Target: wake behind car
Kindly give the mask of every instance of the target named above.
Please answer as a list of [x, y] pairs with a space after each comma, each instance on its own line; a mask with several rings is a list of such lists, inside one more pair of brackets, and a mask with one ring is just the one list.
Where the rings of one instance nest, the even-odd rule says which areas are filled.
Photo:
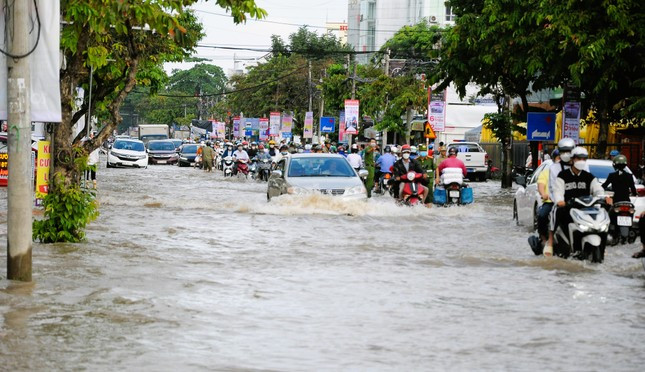
[[150, 140], [147, 146], [148, 150], [149, 164], [174, 164], [178, 162], [179, 156], [172, 140]]
[[301, 195], [313, 193], [319, 193], [353, 199], [366, 199], [367, 193], [360, 176], [365, 176], [366, 171], [356, 172], [342, 155], [334, 154], [303, 153], [289, 155], [278, 163], [277, 168], [271, 175], [268, 182], [267, 200], [284, 194]]
[[148, 164], [148, 156], [143, 142], [136, 139], [124, 139], [120, 138], [115, 140], [115, 141], [110, 148], [107, 155], [107, 167], [110, 168], [120, 166], [140, 168], [145, 168]]

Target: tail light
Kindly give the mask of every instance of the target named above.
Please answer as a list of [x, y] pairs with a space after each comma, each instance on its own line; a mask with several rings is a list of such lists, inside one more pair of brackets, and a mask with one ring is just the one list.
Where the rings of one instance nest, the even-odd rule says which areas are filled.
[[387, 174], [383, 177], [386, 179], [390, 179], [391, 175], [390, 177], [390, 174]]

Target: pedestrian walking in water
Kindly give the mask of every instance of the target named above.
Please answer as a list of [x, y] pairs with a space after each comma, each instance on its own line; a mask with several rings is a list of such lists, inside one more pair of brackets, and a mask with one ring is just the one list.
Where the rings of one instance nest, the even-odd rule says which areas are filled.
[[205, 172], [212, 172], [212, 170], [214, 159], [214, 152], [212, 148], [211, 147], [211, 143], [209, 140], [203, 148], [202, 153], [202, 160]]

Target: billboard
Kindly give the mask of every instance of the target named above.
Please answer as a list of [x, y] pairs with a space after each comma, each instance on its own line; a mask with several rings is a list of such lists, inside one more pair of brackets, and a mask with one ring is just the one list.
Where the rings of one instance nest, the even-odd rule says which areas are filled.
[[345, 134], [351, 134], [353, 135], [358, 134], [359, 126], [359, 118], [360, 120], [359, 111], [359, 100], [345, 100]]

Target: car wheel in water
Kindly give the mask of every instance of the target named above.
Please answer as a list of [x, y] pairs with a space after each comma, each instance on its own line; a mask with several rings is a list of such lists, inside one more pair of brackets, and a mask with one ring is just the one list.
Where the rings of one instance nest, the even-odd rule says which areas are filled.
[[267, 194], [267, 201], [270, 201], [271, 199], [271, 197], [268, 191]]
[[108, 162], [106, 164], [106, 168], [114, 168], [114, 166]]
[[533, 230], [537, 230], [538, 228], [538, 209], [537, 204], [534, 205], [533, 214]]

